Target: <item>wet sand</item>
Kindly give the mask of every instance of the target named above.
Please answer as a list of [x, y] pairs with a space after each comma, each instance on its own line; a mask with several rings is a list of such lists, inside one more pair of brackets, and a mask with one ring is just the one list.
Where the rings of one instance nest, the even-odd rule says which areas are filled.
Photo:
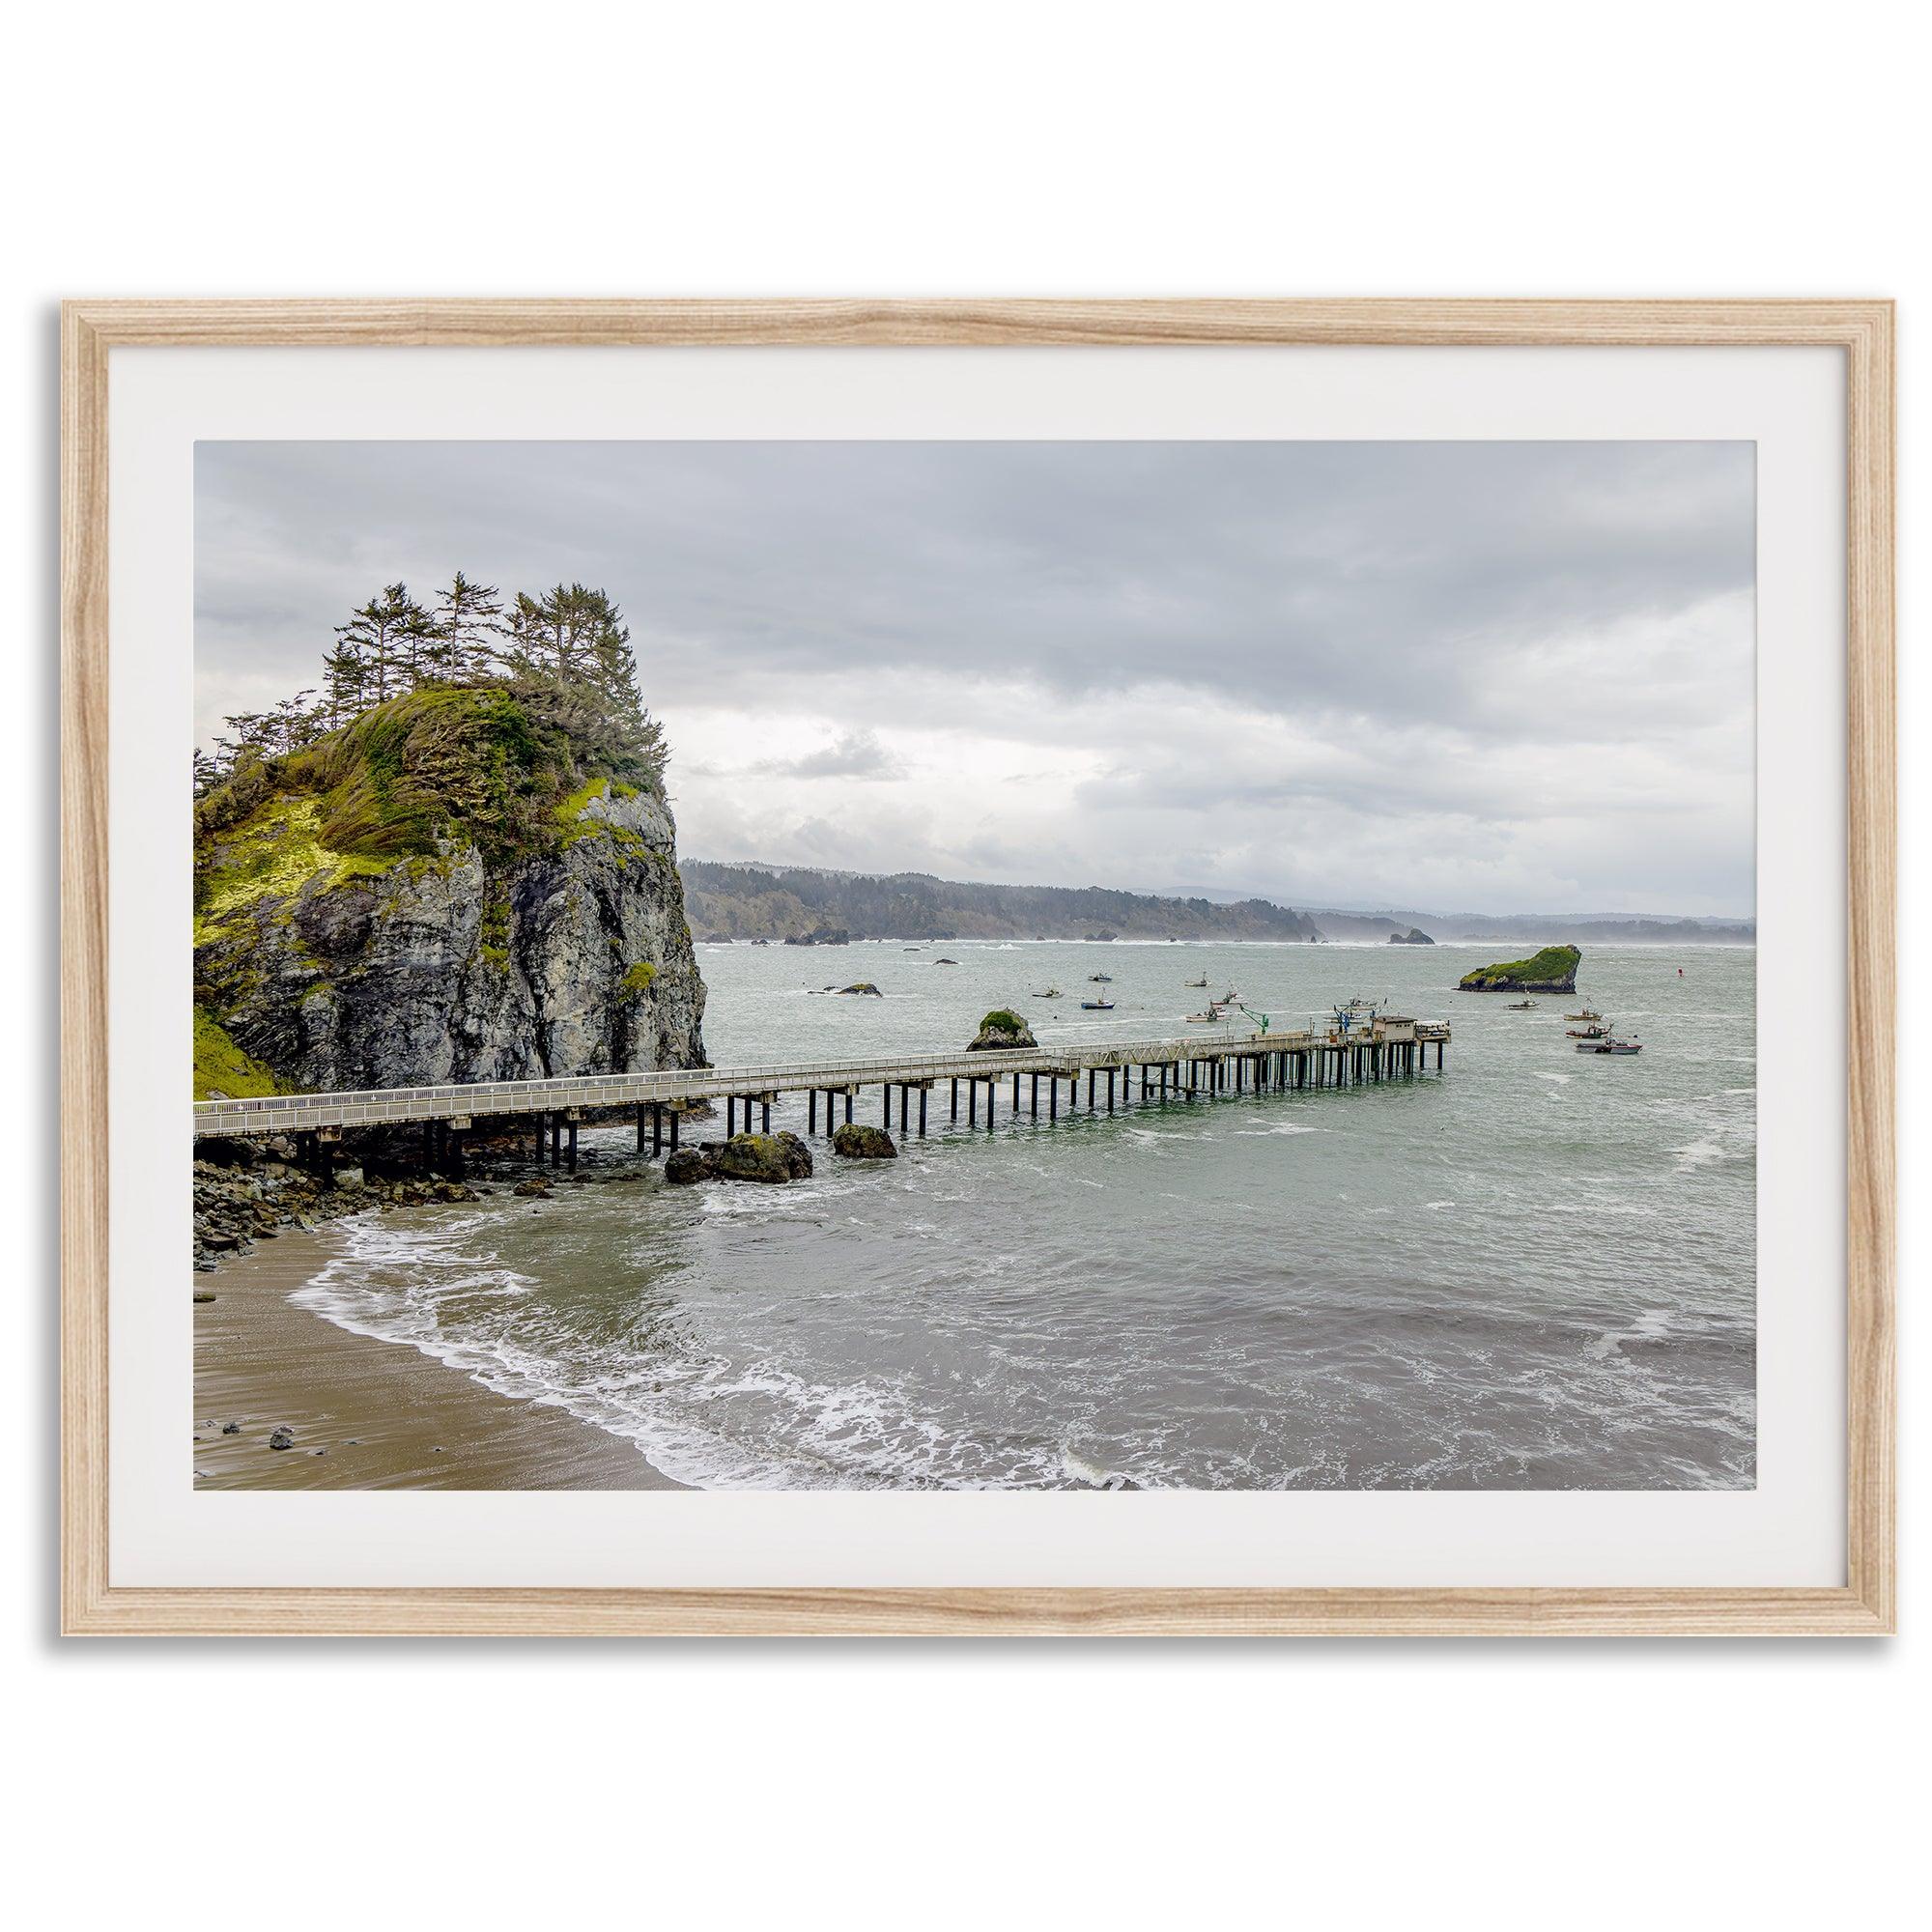
[[[197, 1489], [415, 1489], [518, 1491], [681, 1488], [651, 1466], [635, 1447], [551, 1406], [505, 1397], [412, 1348], [352, 1333], [287, 1300], [338, 1249], [327, 1232], [289, 1231], [212, 1273], [191, 1276], [196, 1293], [213, 1290], [215, 1301], [195, 1306], [195, 1375], [192, 1457]], [[268, 1448], [270, 1433], [283, 1423], [295, 1430], [295, 1446], [280, 1452]], [[242, 1424], [239, 1435], [219, 1433], [230, 1420]]]

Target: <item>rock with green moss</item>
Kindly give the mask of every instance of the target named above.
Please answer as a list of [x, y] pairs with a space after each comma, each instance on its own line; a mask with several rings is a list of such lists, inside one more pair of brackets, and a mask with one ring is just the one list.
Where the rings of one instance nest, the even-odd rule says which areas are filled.
[[897, 1150], [890, 1134], [880, 1127], [855, 1122], [844, 1122], [836, 1129], [832, 1142], [834, 1152], [845, 1158], [864, 1159], [889, 1159], [897, 1157]]
[[658, 780], [647, 769], [584, 771], [584, 761], [610, 753], [537, 692], [427, 689], [376, 707], [301, 753], [245, 765], [197, 806], [195, 854], [197, 1094], [470, 1082], [701, 1065], [704, 990], [693, 953], [674, 857], [674, 827]]
[[720, 1179], [782, 1185], [793, 1179], [791, 1151], [781, 1136], [755, 1133], [741, 1133], [731, 1136], [712, 1156], [713, 1173]]
[[1576, 946], [1548, 946], [1527, 958], [1482, 967], [1463, 976], [1458, 987], [1463, 990], [1568, 993], [1576, 991], [1576, 975], [1582, 954]]
[[242, 1098], [267, 1096], [281, 1091], [272, 1070], [242, 1050], [211, 1014], [197, 1005], [193, 1017], [193, 1074], [195, 1098]]
[[1012, 1009], [994, 1009], [983, 1015], [976, 1037], [968, 1043], [967, 1051], [990, 1051], [1037, 1048], [1037, 1042], [1027, 1021]]

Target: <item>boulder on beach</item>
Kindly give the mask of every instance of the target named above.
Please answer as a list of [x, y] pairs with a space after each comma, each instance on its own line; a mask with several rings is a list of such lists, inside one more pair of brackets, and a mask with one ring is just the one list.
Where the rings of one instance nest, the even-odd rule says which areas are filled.
[[977, 1037], [968, 1044], [967, 1051], [988, 1051], [1037, 1048], [1037, 1042], [1027, 1021], [1011, 1009], [994, 1009], [983, 1015]]
[[896, 1157], [897, 1150], [890, 1134], [880, 1127], [854, 1122], [845, 1122], [838, 1127], [833, 1137], [833, 1151], [840, 1156], [857, 1159], [888, 1159]]

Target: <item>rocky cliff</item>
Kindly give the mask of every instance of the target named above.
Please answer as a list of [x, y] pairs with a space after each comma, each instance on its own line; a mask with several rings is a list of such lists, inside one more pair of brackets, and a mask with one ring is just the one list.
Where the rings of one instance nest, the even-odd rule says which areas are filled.
[[561, 699], [497, 688], [419, 692], [378, 707], [299, 755], [246, 766], [197, 807], [195, 966], [197, 1093], [392, 1087], [703, 1064], [703, 986], [695, 963], [675, 857], [673, 822], [655, 774], [579, 731]]

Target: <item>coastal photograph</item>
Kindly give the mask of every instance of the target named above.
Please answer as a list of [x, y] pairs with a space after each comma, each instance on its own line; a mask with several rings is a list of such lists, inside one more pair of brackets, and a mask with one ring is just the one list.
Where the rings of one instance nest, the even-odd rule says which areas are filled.
[[227, 441], [195, 449], [192, 1483], [197, 1490], [1739, 1491], [1756, 1483], [1755, 450], [1749, 442]]

